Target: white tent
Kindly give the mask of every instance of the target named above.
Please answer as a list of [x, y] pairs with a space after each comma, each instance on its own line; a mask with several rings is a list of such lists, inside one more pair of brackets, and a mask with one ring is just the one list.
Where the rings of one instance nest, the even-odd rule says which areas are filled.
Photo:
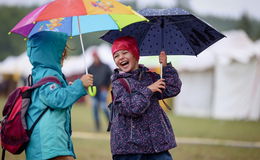
[[32, 67], [32, 66], [29, 61], [29, 59], [26, 54], [25, 52], [18, 56], [10, 56], [5, 59], [5, 60], [0, 63], [0, 74], [10, 73], [15, 74], [19, 74], [23, 76], [30, 74]]
[[225, 33], [227, 37], [214, 46], [213, 50], [214, 50], [216, 57], [215, 69], [214, 78], [214, 91], [213, 110], [212, 114], [213, 118], [222, 119], [255, 120], [260, 119], [260, 102], [259, 104], [260, 94], [259, 92], [260, 88], [260, 78], [259, 74], [260, 70], [259, 59], [256, 55], [254, 43], [249, 39], [245, 32], [241, 31], [232, 31]]
[[[98, 52], [99, 57], [100, 57], [102, 62], [107, 64], [113, 69], [115, 68], [115, 64], [114, 64], [111, 52], [111, 49], [109, 45], [105, 44], [101, 44], [101, 45], [88, 48], [85, 52], [86, 56], [86, 61], [85, 63], [84, 58], [83, 54], [82, 54], [78, 56], [70, 56], [65, 60], [64, 65], [62, 68], [63, 73], [67, 76], [72, 76], [70, 75], [76, 74], [85, 73], [85, 67], [86, 67], [90, 66], [93, 60], [92, 57], [92, 52], [94, 48], [96, 48]], [[0, 62], [0, 74], [6, 73], [15, 74], [19, 74], [23, 76], [27, 76], [31, 73], [32, 65], [31, 65], [28, 57], [25, 52], [18, 56], [11, 56], [7, 57], [4, 61]]]
[[175, 109], [175, 113], [180, 115], [200, 117], [209, 117], [212, 107], [213, 78], [214, 55], [207, 50], [198, 55], [198, 57], [192, 56], [188, 57], [183, 55], [178, 61], [176, 68], [182, 81], [182, 88], [180, 94], [176, 98], [174, 105]]
[[181, 57], [177, 66], [183, 84], [181, 93], [176, 98], [176, 102], [175, 106], [176, 114], [191, 116], [207, 117], [211, 117], [219, 119], [238, 119], [255, 120], [260, 119], [260, 52], [260, 42], [258, 42], [256, 46], [248, 37], [244, 31], [231, 31], [224, 33], [227, 37], [221, 40], [200, 54], [196, 57]]

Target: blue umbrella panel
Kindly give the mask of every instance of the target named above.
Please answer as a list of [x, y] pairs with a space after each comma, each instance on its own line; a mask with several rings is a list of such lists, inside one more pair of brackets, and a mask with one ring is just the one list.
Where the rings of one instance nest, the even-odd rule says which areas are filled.
[[[43, 21], [37, 22], [37, 23], [33, 28], [28, 37], [30, 37], [34, 34], [41, 31], [50, 31], [63, 32], [67, 34], [69, 36], [76, 36], [85, 33], [89, 33], [99, 31], [110, 30], [114, 30], [118, 29], [118, 27], [116, 23], [110, 18], [109, 19], [109, 15], [88, 15], [84, 16], [81, 16], [77, 17], [77, 16], [72, 17], [68, 17], [52, 19], [47, 21]], [[81, 34], [79, 31], [79, 26], [78, 17], [80, 21]]]

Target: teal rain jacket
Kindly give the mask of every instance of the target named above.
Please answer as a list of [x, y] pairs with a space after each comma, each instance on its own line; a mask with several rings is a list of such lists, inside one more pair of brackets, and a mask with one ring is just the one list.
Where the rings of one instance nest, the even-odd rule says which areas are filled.
[[27, 43], [27, 54], [33, 67], [32, 72], [33, 83], [35, 83], [44, 77], [49, 76], [54, 76], [58, 78], [63, 85], [60, 85], [50, 82], [42, 86], [34, 91], [32, 97], [32, 103], [29, 108], [27, 118], [28, 129], [30, 128], [34, 122], [48, 105], [49, 109], [43, 116], [34, 128], [30, 141], [26, 150], [26, 160], [43, 160], [53, 158], [58, 156], [67, 155], [75, 156], [71, 139], [71, 111], [72, 104], [76, 102], [80, 97], [87, 94], [85, 89], [80, 79], [76, 80], [72, 85], [68, 85], [61, 71], [61, 62], [62, 54], [66, 45], [67, 35], [63, 33], [43, 31], [45, 32], [40, 32], [32, 36]]

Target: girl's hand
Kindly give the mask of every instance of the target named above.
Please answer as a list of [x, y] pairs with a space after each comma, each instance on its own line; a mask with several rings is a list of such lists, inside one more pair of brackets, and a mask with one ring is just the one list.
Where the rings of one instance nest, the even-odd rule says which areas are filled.
[[166, 66], [167, 64], [167, 56], [165, 52], [166, 51], [161, 51], [159, 57], [159, 63], [162, 63], [163, 66]]
[[165, 89], [165, 85], [166, 85], [164, 81], [166, 80], [164, 79], [160, 79], [158, 80], [152, 84], [147, 87], [148, 88], [154, 93], [154, 92], [158, 92], [162, 93], [162, 90]]
[[82, 82], [84, 87], [87, 88], [90, 86], [93, 86], [93, 75], [91, 74], [85, 74], [87, 75], [83, 75], [80, 79]]

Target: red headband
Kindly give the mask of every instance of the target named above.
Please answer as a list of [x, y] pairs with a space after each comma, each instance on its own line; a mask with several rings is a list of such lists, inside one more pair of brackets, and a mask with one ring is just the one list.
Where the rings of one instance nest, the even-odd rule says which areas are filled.
[[122, 50], [126, 50], [133, 54], [133, 56], [137, 59], [135, 60], [139, 61], [139, 57], [140, 57], [139, 53], [138, 44], [136, 40], [133, 37], [127, 36], [123, 37], [121, 37], [115, 40], [112, 45], [112, 54], [114, 55], [117, 51]]

